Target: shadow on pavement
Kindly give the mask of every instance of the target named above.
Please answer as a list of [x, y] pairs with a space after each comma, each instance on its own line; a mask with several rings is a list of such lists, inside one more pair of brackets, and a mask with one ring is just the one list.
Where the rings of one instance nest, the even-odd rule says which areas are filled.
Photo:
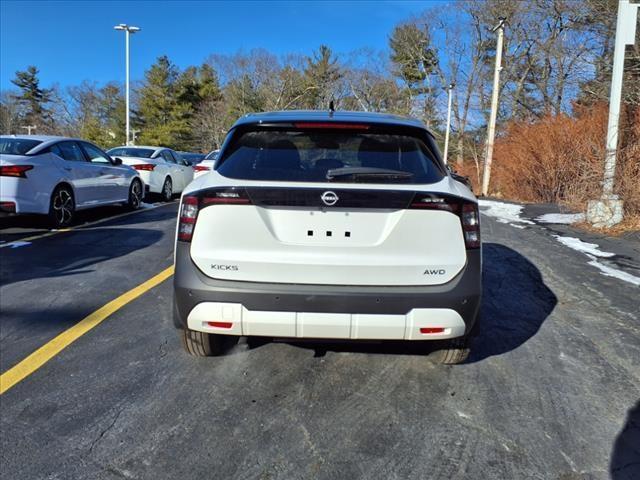
[[[9, 217], [0, 219], [0, 240], [7, 243], [31, 236], [45, 233], [49, 231], [46, 216], [32, 215], [20, 215], [22, 216]], [[120, 225], [137, 224], [165, 220], [177, 217], [174, 209], [167, 206], [173, 204], [177, 206], [176, 202], [162, 204], [160, 208], [148, 209], [143, 208], [128, 216], [112, 219]], [[76, 228], [82, 228], [83, 224], [99, 221], [105, 222], [96, 226], [108, 225], [110, 218], [130, 212], [125, 208], [118, 206], [107, 206], [78, 211], [71, 227]], [[166, 204], [167, 208], [161, 208]]]
[[[516, 251], [503, 245], [494, 243], [484, 243], [483, 248], [483, 299], [477, 332], [471, 343], [471, 354], [466, 363], [474, 363], [492, 356], [500, 355], [516, 349], [535, 335], [557, 304], [557, 298], [545, 284], [537, 267]], [[302, 348], [313, 349], [316, 357], [323, 357], [327, 351], [375, 354], [408, 355], [430, 355], [438, 345], [432, 341], [419, 342], [387, 341], [383, 342], [343, 341], [296, 341], [283, 340], [288, 344]], [[250, 348], [256, 348], [270, 341], [263, 338], [251, 338], [248, 343]]]
[[612, 480], [635, 480], [640, 479], [640, 399], [628, 413], [627, 420], [622, 430], [617, 437], [613, 447], [610, 464], [610, 473]]
[[[41, 278], [62, 277], [90, 272], [95, 270], [95, 266], [101, 262], [126, 255], [134, 251], [146, 248], [158, 242], [164, 235], [163, 231], [153, 229], [119, 228], [112, 227], [99, 230], [78, 231], [71, 237], [60, 236], [52, 237], [46, 241], [15, 249], [8, 248], [1, 250], [2, 260], [0, 264], [0, 285], [4, 286], [13, 283]], [[25, 268], [25, 255], [29, 257], [28, 268]]]

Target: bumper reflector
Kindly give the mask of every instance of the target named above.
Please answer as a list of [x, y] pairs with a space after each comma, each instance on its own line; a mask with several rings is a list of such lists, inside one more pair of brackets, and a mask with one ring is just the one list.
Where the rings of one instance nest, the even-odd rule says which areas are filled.
[[213, 321], [211, 322], [206, 322], [208, 326], [218, 328], [224, 328], [228, 329], [232, 327], [232, 322], [219, 322]]
[[445, 329], [441, 327], [423, 327], [425, 328], [420, 328], [420, 333], [423, 334], [432, 334], [443, 333]]

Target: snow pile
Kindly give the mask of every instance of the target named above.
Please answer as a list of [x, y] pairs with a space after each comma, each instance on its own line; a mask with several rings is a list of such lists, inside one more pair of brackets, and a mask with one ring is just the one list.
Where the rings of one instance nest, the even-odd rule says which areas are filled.
[[497, 219], [498, 222], [503, 223], [512, 223], [514, 227], [516, 223], [533, 224], [534, 222], [524, 219], [520, 217], [523, 207], [522, 205], [509, 204], [501, 202], [489, 200], [481, 199], [478, 206], [483, 207], [482, 213], [486, 215]]
[[591, 243], [584, 242], [577, 238], [573, 237], [565, 237], [558, 235], [553, 235], [558, 241], [568, 247], [580, 252], [584, 253], [589, 254], [596, 257], [612, 257], [616, 254], [609, 252], [604, 252], [599, 250], [599, 245]]
[[585, 219], [585, 214], [581, 213], [568, 214], [552, 213], [547, 214], [535, 218], [535, 220], [542, 223], [561, 224], [571, 224], [584, 221]]
[[141, 202], [140, 205], [141, 208], [145, 208], [146, 209], [150, 208], [154, 208], [158, 206], [157, 204], [151, 204], [143, 202]]

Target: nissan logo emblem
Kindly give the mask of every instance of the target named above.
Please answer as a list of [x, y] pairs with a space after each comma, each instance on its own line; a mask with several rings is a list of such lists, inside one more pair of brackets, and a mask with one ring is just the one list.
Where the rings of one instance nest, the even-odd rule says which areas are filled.
[[325, 191], [321, 196], [321, 200], [328, 206], [332, 206], [336, 204], [339, 199], [339, 197], [332, 191]]

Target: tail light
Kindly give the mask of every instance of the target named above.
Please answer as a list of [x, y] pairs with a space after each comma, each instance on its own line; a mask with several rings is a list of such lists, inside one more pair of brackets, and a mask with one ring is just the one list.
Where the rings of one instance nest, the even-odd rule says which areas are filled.
[[200, 211], [204, 208], [214, 205], [247, 205], [251, 204], [251, 200], [244, 189], [216, 189], [202, 191], [189, 195], [185, 195], [182, 200], [180, 211], [178, 227], [178, 240], [186, 242], [191, 242], [197, 218]]
[[193, 168], [195, 172], [209, 171], [211, 169], [209, 166], [199, 165], [195, 165]]
[[467, 248], [479, 248], [481, 243], [480, 234], [480, 227], [478, 205], [471, 202], [464, 202], [462, 205], [461, 221], [464, 234], [465, 242]]
[[35, 168], [31, 165], [6, 165], [4, 166], [0, 166], [0, 176], [14, 177], [21, 178], [26, 178], [26, 172]]
[[410, 205], [410, 209], [441, 210], [450, 212], [460, 217], [466, 248], [471, 249], [475, 249], [479, 248], [481, 244], [478, 207], [476, 203], [466, 201], [456, 197], [434, 194], [416, 194]]
[[7, 213], [16, 213], [16, 204], [13, 202], [5, 201], [7, 202], [0, 202], [0, 212]]
[[152, 164], [135, 164], [130, 166], [139, 171], [153, 171], [156, 165]]

